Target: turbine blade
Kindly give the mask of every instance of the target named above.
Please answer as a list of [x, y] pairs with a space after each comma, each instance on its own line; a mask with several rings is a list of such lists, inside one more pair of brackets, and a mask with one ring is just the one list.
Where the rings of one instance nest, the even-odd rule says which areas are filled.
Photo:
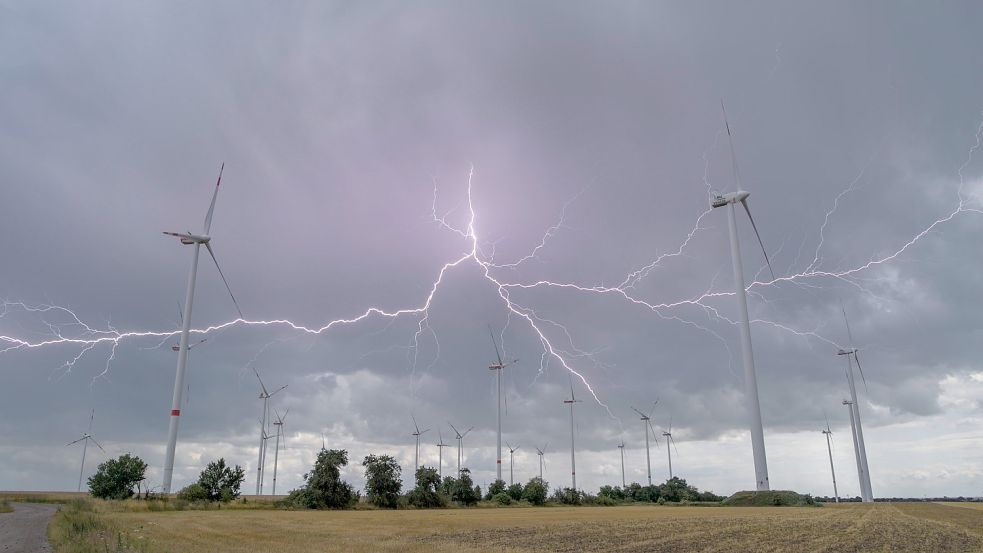
[[214, 210], [222, 175], [224, 171], [224, 161], [221, 167], [220, 172], [209, 208], [204, 221], [204, 234], [208, 235], [210, 228]]
[[255, 374], [261, 385], [264, 395], [268, 397], [269, 395], [264, 383], [259, 375], [257, 370], [253, 367], [254, 374]]
[[461, 437], [461, 433], [454, 427], [454, 425], [449, 422], [448, 423], [450, 427], [454, 430], [457, 437], [459, 438]]
[[727, 132], [730, 151], [732, 164], [732, 172], [734, 177], [737, 190], [741, 190], [741, 184], [732, 135], [723, 101], [721, 98], [721, 106]]
[[94, 442], [97, 447], [104, 452], [105, 452], [104, 448], [92, 437], [90, 436], [89, 438]]
[[496, 339], [495, 339], [493, 331], [489, 323], [488, 326], [495, 350], [499, 366], [503, 365], [502, 359], [498, 348]]
[[86, 439], [87, 436], [83, 436], [83, 437], [71, 442], [65, 445], [68, 446], [69, 446], [79, 442]]
[[461, 437], [463, 438], [465, 436], [471, 431], [472, 431], [474, 427], [473, 426], [468, 429], [468, 430], [464, 432]]
[[869, 392], [866, 382], [863, 370], [858, 357], [856, 350], [854, 350], [853, 356], [858, 365], [858, 369], [860, 373], [865, 390], [865, 392]]
[[823, 410], [825, 421], [826, 419], [826, 428], [828, 432], [831, 432], [830, 429], [827, 413]]
[[653, 406], [648, 416], [651, 417], [651, 416], [656, 408], [658, 403], [659, 403], [659, 399], [658, 399], [653, 402]]
[[849, 323], [848, 318], [845, 311], [845, 306], [844, 308], [841, 303], [841, 308], [843, 315], [848, 336], [849, 343], [849, 347], [853, 348], [854, 346], [851, 329]]
[[94, 409], [92, 409], [90, 413], [90, 420], [87, 433], [91, 433], [92, 428], [93, 424], [94, 414]]
[[646, 417], [646, 415], [637, 409], [632, 406], [629, 407], [642, 417]]
[[646, 422], [648, 423], [648, 425], [651, 429], [653, 437], [654, 440], [657, 445], [659, 445], [658, 434], [655, 430], [650, 420]]
[[284, 390], [287, 386], [288, 385], [284, 385], [282, 386], [273, 392], [268, 395], [271, 397], [276, 394], [280, 391]]
[[212, 248], [210, 242], [204, 242], [207, 250], [211, 256], [226, 287], [234, 304], [241, 320], [243, 316], [236, 300], [216, 258]]
[[670, 416], [670, 418], [668, 432], [671, 433], [672, 427], [672, 416]]
[[414, 424], [415, 429], [418, 434], [420, 433], [420, 431], [416, 419], [415, 421], [415, 416], [411, 414], [411, 418]]
[[745, 208], [751, 224], [763, 253], [770, 272], [773, 280], [776, 278], [771, 265], [770, 260], [763, 244], [763, 242], [758, 231], [748, 206], [746, 198], [740, 201]]
[[670, 442], [672, 445], [678, 456], [678, 450], [676, 447], [675, 441], [674, 440], [670, 434], [669, 438]]

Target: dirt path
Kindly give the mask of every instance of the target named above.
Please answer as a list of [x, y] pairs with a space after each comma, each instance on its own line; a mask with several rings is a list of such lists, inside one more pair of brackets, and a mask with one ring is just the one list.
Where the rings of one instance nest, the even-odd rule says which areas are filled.
[[0, 553], [35, 553], [52, 551], [47, 544], [46, 531], [49, 520], [57, 509], [57, 505], [47, 504], [11, 503], [15, 510], [11, 513], [0, 514]]

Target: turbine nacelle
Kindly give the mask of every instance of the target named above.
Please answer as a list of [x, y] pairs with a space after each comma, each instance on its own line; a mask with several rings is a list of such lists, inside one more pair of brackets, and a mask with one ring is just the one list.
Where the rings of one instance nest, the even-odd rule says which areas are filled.
[[854, 354], [858, 352], [858, 348], [844, 349], [840, 348], [837, 352], [837, 355], [850, 355]]
[[711, 207], [716, 208], [723, 207], [729, 204], [735, 204], [739, 202], [744, 202], [749, 196], [749, 192], [743, 191], [738, 191], [736, 192], [729, 193], [722, 195], [715, 195], [711, 201]]
[[205, 244], [210, 243], [211, 237], [206, 235], [197, 235], [190, 233], [165, 232], [163, 234], [180, 238], [181, 243], [185, 245], [198, 244]]

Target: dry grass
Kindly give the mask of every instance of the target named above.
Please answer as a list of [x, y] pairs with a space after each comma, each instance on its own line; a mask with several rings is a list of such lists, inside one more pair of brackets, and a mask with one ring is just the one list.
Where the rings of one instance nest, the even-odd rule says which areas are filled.
[[825, 506], [821, 508], [726, 508], [636, 506], [587, 508], [457, 509], [427, 511], [345, 511], [337, 512], [245, 510], [142, 512], [107, 512], [102, 515], [126, 534], [126, 541], [150, 552], [254, 552], [391, 551], [395, 552], [588, 551], [913, 551], [983, 551], [983, 510], [928, 503]]

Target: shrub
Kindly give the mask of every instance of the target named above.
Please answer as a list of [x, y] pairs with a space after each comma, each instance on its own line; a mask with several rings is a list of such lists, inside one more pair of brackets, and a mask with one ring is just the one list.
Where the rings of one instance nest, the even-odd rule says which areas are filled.
[[200, 501], [206, 501], [210, 499], [207, 491], [200, 483], [193, 483], [180, 490], [177, 494], [177, 499], [179, 499], [191, 502]]
[[441, 493], [441, 482], [437, 470], [432, 468], [422, 467], [416, 471], [416, 486], [408, 495], [407, 500], [409, 504], [419, 508], [429, 508], [442, 507], [446, 506], [446, 496]]
[[488, 488], [485, 496], [483, 497], [487, 500], [491, 500], [495, 495], [502, 493], [506, 493], [507, 489], [505, 482], [499, 479], [493, 482]]
[[555, 491], [551, 499], [559, 503], [567, 505], [581, 505], [581, 493], [577, 490], [570, 488], [562, 488]]
[[120, 500], [129, 498], [134, 494], [133, 489], [144, 477], [147, 465], [141, 458], [125, 453], [118, 458], [109, 460], [99, 465], [96, 473], [88, 479], [90, 493], [95, 497], [105, 499], [115, 499]]
[[233, 468], [226, 465], [223, 457], [218, 460], [209, 463], [199, 476], [197, 484], [205, 491], [207, 500], [228, 502], [239, 497], [241, 485], [245, 478], [245, 471], [241, 466], [237, 465]]
[[512, 499], [510, 495], [504, 492], [500, 492], [492, 496], [491, 501], [500, 505], [509, 505], [512, 503]]
[[474, 485], [470, 475], [470, 470], [466, 468], [462, 468], [460, 478], [456, 480], [454, 488], [452, 491], [451, 498], [460, 505], [469, 506], [475, 505], [481, 497], [480, 488]]
[[370, 502], [378, 507], [395, 509], [398, 505], [402, 485], [401, 476], [401, 467], [392, 456], [385, 455], [381, 456], [369, 455], [364, 458], [362, 464], [365, 468], [366, 488], [367, 496]]
[[351, 507], [358, 501], [358, 495], [350, 485], [340, 479], [340, 468], [348, 465], [348, 455], [346, 450], [328, 450], [322, 449], [319, 453], [312, 471], [304, 475], [305, 484], [301, 488], [291, 491], [287, 498], [290, 503], [302, 507], [318, 509], [342, 509]]
[[507, 488], [506, 493], [515, 501], [519, 501], [522, 499], [523, 491], [523, 486], [520, 484], [512, 484]]
[[660, 497], [657, 502], [659, 506], [660, 505], [665, 505], [666, 501], [667, 500], [663, 497]]
[[530, 480], [525, 486], [522, 493], [522, 499], [523, 499], [534, 505], [541, 505], [545, 504], [548, 494], [548, 483], [537, 477]]

